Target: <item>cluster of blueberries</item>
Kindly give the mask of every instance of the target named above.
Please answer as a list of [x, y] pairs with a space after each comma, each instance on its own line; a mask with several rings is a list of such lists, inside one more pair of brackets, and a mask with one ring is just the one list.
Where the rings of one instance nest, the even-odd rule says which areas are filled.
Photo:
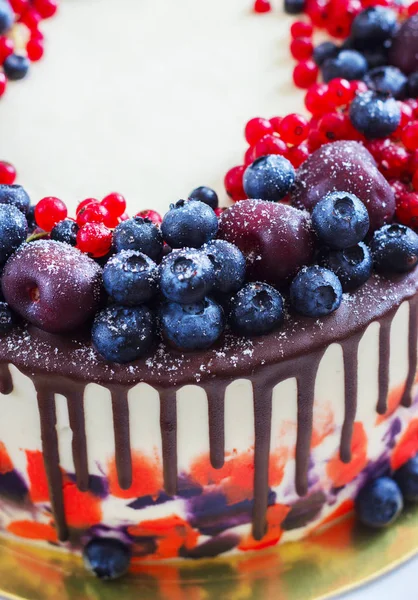
[[[24, 78], [28, 72], [30, 63], [28, 58], [26, 56], [13, 53], [11, 53], [4, 61], [2, 65], [3, 70], [6, 76], [10, 80], [19, 80]], [[5, 35], [10, 30], [14, 23], [15, 17], [14, 13], [8, 0], [0, 0], [0, 36]]]

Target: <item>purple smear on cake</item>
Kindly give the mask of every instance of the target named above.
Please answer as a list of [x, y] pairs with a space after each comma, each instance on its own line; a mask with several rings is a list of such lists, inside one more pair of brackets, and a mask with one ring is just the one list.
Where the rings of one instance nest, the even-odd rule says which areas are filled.
[[386, 442], [389, 449], [393, 449], [396, 444], [396, 436], [402, 431], [402, 426], [401, 422], [399, 418], [395, 418], [391, 423], [390, 426], [383, 439]]
[[282, 530], [291, 530], [306, 526], [317, 517], [326, 501], [326, 496], [322, 491], [318, 491], [307, 497], [299, 500], [294, 504], [282, 524]]
[[23, 503], [27, 497], [28, 489], [22, 477], [18, 473], [18, 472], [14, 470], [6, 473], [0, 474], [0, 497], [10, 500], [16, 503]]
[[237, 535], [227, 534], [228, 535], [219, 536], [212, 538], [201, 545], [189, 550], [184, 547], [180, 549], [179, 555], [184, 558], [198, 559], [205, 558], [212, 558], [229, 551], [236, 547], [239, 543], [240, 539]]

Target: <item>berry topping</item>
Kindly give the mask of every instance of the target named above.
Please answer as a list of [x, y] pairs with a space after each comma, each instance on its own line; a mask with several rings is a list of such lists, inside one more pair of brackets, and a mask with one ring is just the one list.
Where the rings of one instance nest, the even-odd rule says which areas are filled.
[[116, 303], [126, 306], [137, 306], [150, 301], [157, 292], [159, 275], [158, 268], [155, 262], [146, 255], [137, 251], [131, 250], [124, 250], [109, 259], [104, 268], [103, 273], [103, 279], [105, 288], [107, 292]]
[[243, 254], [236, 246], [224, 240], [217, 239], [205, 245], [202, 250], [209, 258], [213, 266], [215, 274], [215, 278], [214, 289], [219, 292], [227, 294], [235, 292], [243, 285], [245, 277], [246, 267], [246, 262]]
[[26, 218], [16, 206], [4, 204], [0, 204], [0, 264], [3, 264], [17, 249], [26, 239], [28, 230]]
[[161, 324], [161, 329], [163, 337], [174, 347], [183, 350], [192, 350], [205, 349], [211, 346], [220, 336], [224, 330], [225, 322], [223, 310], [220, 305], [209, 298], [205, 298], [200, 301], [188, 304], [180, 304], [173, 302], [168, 302], [163, 305], [160, 312]]
[[252, 146], [258, 142], [262, 138], [266, 135], [274, 133], [274, 128], [272, 124], [269, 120], [263, 118], [255, 117], [249, 121], [246, 125], [244, 134], [247, 142]]
[[105, 309], [96, 315], [92, 329], [92, 343], [100, 355], [107, 360], [121, 364], [137, 360], [149, 352], [154, 342], [155, 334], [155, 327], [154, 318], [150, 310], [144, 306], [134, 307], [123, 307], [115, 305]]
[[418, 455], [417, 455], [411, 459], [396, 472], [394, 478], [400, 489], [405, 500], [409, 502], [418, 502]]
[[46, 197], [38, 202], [35, 208], [35, 219], [38, 226], [45, 231], [50, 232], [58, 223], [66, 218], [68, 213], [66, 205], [60, 199], [53, 197]]
[[136, 250], [145, 254], [157, 263], [161, 259], [163, 246], [163, 239], [159, 228], [153, 223], [149, 219], [136, 216], [119, 224], [114, 231], [113, 239], [115, 247], [118, 252], [122, 250]]
[[68, 244], [72, 246], [76, 246], [77, 242], [77, 235], [79, 228], [76, 222], [70, 219], [64, 219], [55, 225], [52, 230], [50, 236], [51, 239], [56, 241], [61, 242]]
[[90, 255], [93, 258], [100, 258], [107, 255], [110, 252], [112, 244], [112, 232], [102, 223], [88, 223], [80, 228], [77, 234], [77, 248], [83, 252]]
[[313, 54], [313, 58], [316, 63], [320, 68], [326, 60], [336, 58], [340, 50], [340, 49], [334, 42], [327, 41], [320, 44], [314, 48]]
[[400, 100], [404, 99], [407, 93], [408, 79], [400, 70], [392, 66], [379, 66], [369, 71], [364, 78], [364, 82], [366, 83], [369, 89], [375, 91], [393, 96], [395, 98]]
[[379, 272], [387, 273], [396, 272], [401, 273], [410, 271], [418, 264], [418, 236], [412, 229], [400, 224], [391, 224], [383, 227], [375, 233], [371, 242], [370, 246], [375, 266]]
[[269, 0], [255, 0], [254, 5], [254, 11], [261, 14], [265, 13], [270, 12], [272, 8], [271, 4]]
[[247, 168], [244, 174], [244, 189], [247, 196], [252, 199], [259, 199], [277, 202], [284, 198], [289, 192], [294, 182], [295, 176], [295, 172], [291, 163], [281, 155], [269, 155], [259, 158]]
[[403, 500], [402, 495], [397, 483], [388, 477], [382, 477], [369, 482], [360, 492], [356, 500], [356, 512], [359, 519], [364, 525], [374, 528], [380, 528], [385, 527], [393, 523], [399, 516], [403, 509]]
[[393, 38], [391, 48], [389, 54], [389, 63], [397, 67], [406, 75], [408, 75], [418, 70], [418, 63], [417, 59], [418, 53], [418, 14], [411, 17], [404, 22]]
[[113, 580], [122, 576], [127, 572], [130, 562], [130, 552], [127, 546], [115, 539], [105, 538], [98, 538], [90, 541], [84, 549], [83, 554], [84, 563], [87, 569], [96, 575], [99, 579], [106, 580]]
[[0, 185], [0, 204], [6, 204], [13, 205], [17, 208], [22, 212], [26, 214], [29, 208], [30, 204], [30, 200], [29, 196], [22, 186], [14, 184], [16, 185]]
[[269, 285], [264, 283], [256, 282], [246, 284], [230, 301], [230, 310], [229, 319], [231, 328], [240, 335], [249, 336], [263, 335], [277, 328], [283, 323], [284, 315], [283, 300], [279, 292]]
[[372, 231], [379, 228], [393, 218], [395, 210], [395, 201], [393, 192], [383, 175], [377, 170], [373, 157], [361, 144], [351, 141], [338, 141], [331, 144], [326, 144], [312, 154], [299, 169], [297, 173], [296, 184], [292, 192], [292, 204], [298, 207], [312, 210], [317, 203], [330, 192], [339, 191], [354, 194], [364, 203], [369, 213], [370, 227]]
[[294, 84], [298, 87], [302, 89], [307, 89], [316, 82], [319, 70], [317, 66], [313, 60], [305, 60], [298, 63], [294, 69], [293, 74], [293, 78]]
[[126, 202], [125, 197], [118, 193], [111, 193], [104, 198], [101, 202], [101, 204], [108, 212], [111, 217], [117, 218], [122, 216], [126, 209]]
[[0, 35], [5, 34], [12, 26], [14, 22], [14, 14], [10, 5], [6, 0], [0, 0]]
[[354, 19], [351, 30], [351, 40], [354, 47], [360, 50], [382, 45], [393, 36], [397, 29], [397, 14], [392, 10], [383, 6], [370, 6], [358, 14]]
[[315, 232], [321, 243], [336, 249], [343, 249], [354, 245], [363, 240], [367, 233], [369, 228], [369, 218], [367, 210], [365, 206], [355, 195], [343, 192], [333, 192], [318, 202], [314, 208], [312, 215], [312, 222]]
[[362, 241], [359, 244], [342, 250], [334, 250], [324, 251], [320, 257], [320, 264], [336, 274], [342, 286], [343, 292], [349, 292], [353, 291], [365, 283], [370, 277], [372, 273], [373, 262], [370, 250]]
[[214, 210], [218, 208], [219, 202], [218, 196], [216, 192], [212, 189], [206, 186], [202, 186], [193, 190], [189, 196], [189, 199], [196, 200], [203, 202], [209, 206]]
[[2, 276], [2, 286], [4, 297], [13, 310], [29, 322], [43, 330], [55, 333], [63, 333], [79, 327], [94, 315], [98, 308], [102, 297], [102, 275], [100, 267], [86, 255], [67, 244], [53, 241], [42, 240], [23, 245], [7, 262]]
[[158, 212], [151, 209], [148, 209], [140, 211], [134, 216], [141, 217], [144, 219], [147, 219], [156, 225], [160, 226], [162, 222], [162, 218], [161, 216]]
[[13, 53], [8, 56], [4, 61], [2, 66], [7, 79], [14, 81], [20, 80], [24, 78], [27, 74], [29, 70], [30, 63], [27, 57], [22, 55], [18, 55]]
[[254, 280], [265, 281], [280, 286], [290, 279], [303, 266], [311, 262], [314, 250], [314, 235], [312, 231], [309, 215], [285, 204], [254, 200], [246, 200], [238, 203], [224, 211], [220, 218], [219, 237], [236, 245], [243, 253], [246, 258], [249, 278]]
[[307, 120], [304, 116], [294, 113], [288, 115], [281, 120], [279, 131], [282, 139], [288, 144], [298, 145], [307, 138], [309, 131], [309, 124]]
[[181, 248], [186, 247], [199, 248], [204, 244], [215, 238], [218, 228], [218, 220], [213, 210], [205, 203], [195, 200], [179, 200], [176, 204], [172, 205], [164, 217], [161, 229], [164, 239], [172, 248]]
[[228, 195], [233, 201], [237, 201], [247, 198], [243, 186], [243, 178], [246, 166], [237, 166], [229, 170], [225, 176], [224, 181], [225, 188]]
[[362, 79], [368, 70], [368, 65], [366, 59], [359, 51], [347, 49], [349, 50], [341, 50], [335, 57], [325, 59], [321, 66], [322, 75], [325, 82], [328, 82], [335, 78], [343, 78], [350, 81], [355, 80]]
[[299, 313], [305, 316], [312, 317], [319, 317], [328, 315], [336, 310], [340, 306], [342, 298], [342, 286], [337, 276], [331, 271], [322, 267], [316, 266], [302, 268], [292, 283], [290, 289], [290, 299], [292, 307]]
[[202, 251], [190, 249], [176, 250], [163, 259], [160, 269], [161, 275], [161, 291], [166, 298], [173, 302], [183, 303], [187, 304], [201, 301], [210, 292], [214, 285], [215, 281], [215, 271], [211, 261], [206, 254]]
[[6, 333], [12, 329], [15, 323], [15, 319], [13, 314], [6, 302], [0, 302], [0, 334]]
[[82, 203], [79, 206], [77, 212], [77, 223], [81, 228], [88, 223], [104, 223], [109, 216], [108, 210], [101, 204], [96, 200], [91, 200], [90, 202]]
[[0, 161], [0, 184], [12, 185], [16, 179], [17, 174], [15, 169], [13, 165], [5, 161]]

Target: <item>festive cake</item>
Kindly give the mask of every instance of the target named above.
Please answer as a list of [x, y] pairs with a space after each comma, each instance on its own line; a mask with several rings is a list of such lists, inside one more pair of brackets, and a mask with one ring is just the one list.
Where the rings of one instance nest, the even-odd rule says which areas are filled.
[[[381, 528], [393, 522], [407, 502], [418, 500], [418, 391], [417, 382], [418, 256], [416, 170], [418, 154], [416, 56], [406, 60], [401, 40], [415, 37], [418, 17], [398, 4], [378, 7], [352, 0], [302, 3], [286, 0], [287, 13], [308, 12], [291, 27], [291, 54], [299, 61], [293, 72], [294, 85], [306, 89], [306, 115], [250, 119], [244, 131], [249, 146], [243, 164], [229, 170], [225, 178], [228, 202], [207, 186], [196, 187], [183, 201], [169, 196], [152, 201], [152, 176], [144, 195], [134, 176], [129, 183], [140, 199], [136, 204], [114, 192], [100, 199], [78, 197], [73, 205], [53, 196], [47, 177], [34, 177], [28, 161], [16, 185], [16, 170], [10, 163], [0, 162], [0, 251], [2, 299], [0, 305], [0, 528], [3, 536], [83, 555], [88, 566], [103, 579], [121, 576], [133, 562], [173, 559], [197, 559], [254, 551], [305, 537], [355, 511], [365, 525]], [[42, 21], [56, 13], [56, 0], [0, 0], [0, 96], [43, 55]], [[37, 75], [7, 92], [2, 101], [9, 158], [18, 163], [21, 147], [15, 107], [28, 102], [24, 85], [36, 86]], [[262, 39], [272, 22], [284, 38], [292, 21], [256, 17], [238, 0], [227, 8], [227, 19], [238, 17]], [[186, 0], [164, 5], [169, 17], [190, 8], [192, 20], [201, 23], [214, 6], [191, 9]], [[313, 25], [345, 41], [312, 46]], [[40, 127], [75, 127], [60, 111]], [[82, 9], [68, 4], [60, 18], [91, 10], [94, 4], [86, 1]], [[270, 2], [257, 0], [254, 12], [270, 12]], [[283, 100], [290, 108], [299, 96], [289, 90]], [[180, 144], [183, 161], [195, 151]], [[67, 196], [89, 180], [83, 175]], [[48, 73], [47, 59], [38, 72], [41, 78]], [[132, 17], [144, 14], [141, 6], [132, 7]], [[121, 121], [129, 129], [135, 114]], [[88, 99], [90, 115], [95, 101]]]

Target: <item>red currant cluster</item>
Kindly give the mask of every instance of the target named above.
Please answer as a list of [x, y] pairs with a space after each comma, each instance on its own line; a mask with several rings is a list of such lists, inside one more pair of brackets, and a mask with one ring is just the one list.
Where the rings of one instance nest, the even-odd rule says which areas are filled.
[[24, 48], [16, 47], [16, 42], [13, 36], [9, 32], [5, 35], [0, 36], [0, 97], [5, 93], [7, 85], [7, 78], [1, 67], [8, 57], [14, 53], [21, 54], [23, 51], [31, 62], [37, 62], [43, 57], [44, 51], [44, 37], [40, 29], [40, 25], [42, 20], [50, 18], [56, 13], [58, 6], [58, 0], [9, 0], [11, 7], [15, 14], [15, 22], [21, 24], [25, 27], [24, 42]]
[[[41, 231], [48, 234], [61, 222], [65, 220], [72, 220], [78, 227], [76, 243], [80, 250], [94, 258], [99, 258], [108, 254], [111, 248], [113, 237], [113, 229], [121, 222], [129, 219], [126, 209], [126, 200], [121, 194], [111, 193], [100, 201], [93, 198], [88, 198], [80, 202], [76, 210], [75, 219], [69, 219], [67, 207], [63, 201], [55, 197], [46, 197], [39, 201], [35, 208], [35, 218], [36, 224]], [[135, 215], [149, 219], [158, 225], [162, 222], [162, 217], [154, 210], [144, 210]]]

